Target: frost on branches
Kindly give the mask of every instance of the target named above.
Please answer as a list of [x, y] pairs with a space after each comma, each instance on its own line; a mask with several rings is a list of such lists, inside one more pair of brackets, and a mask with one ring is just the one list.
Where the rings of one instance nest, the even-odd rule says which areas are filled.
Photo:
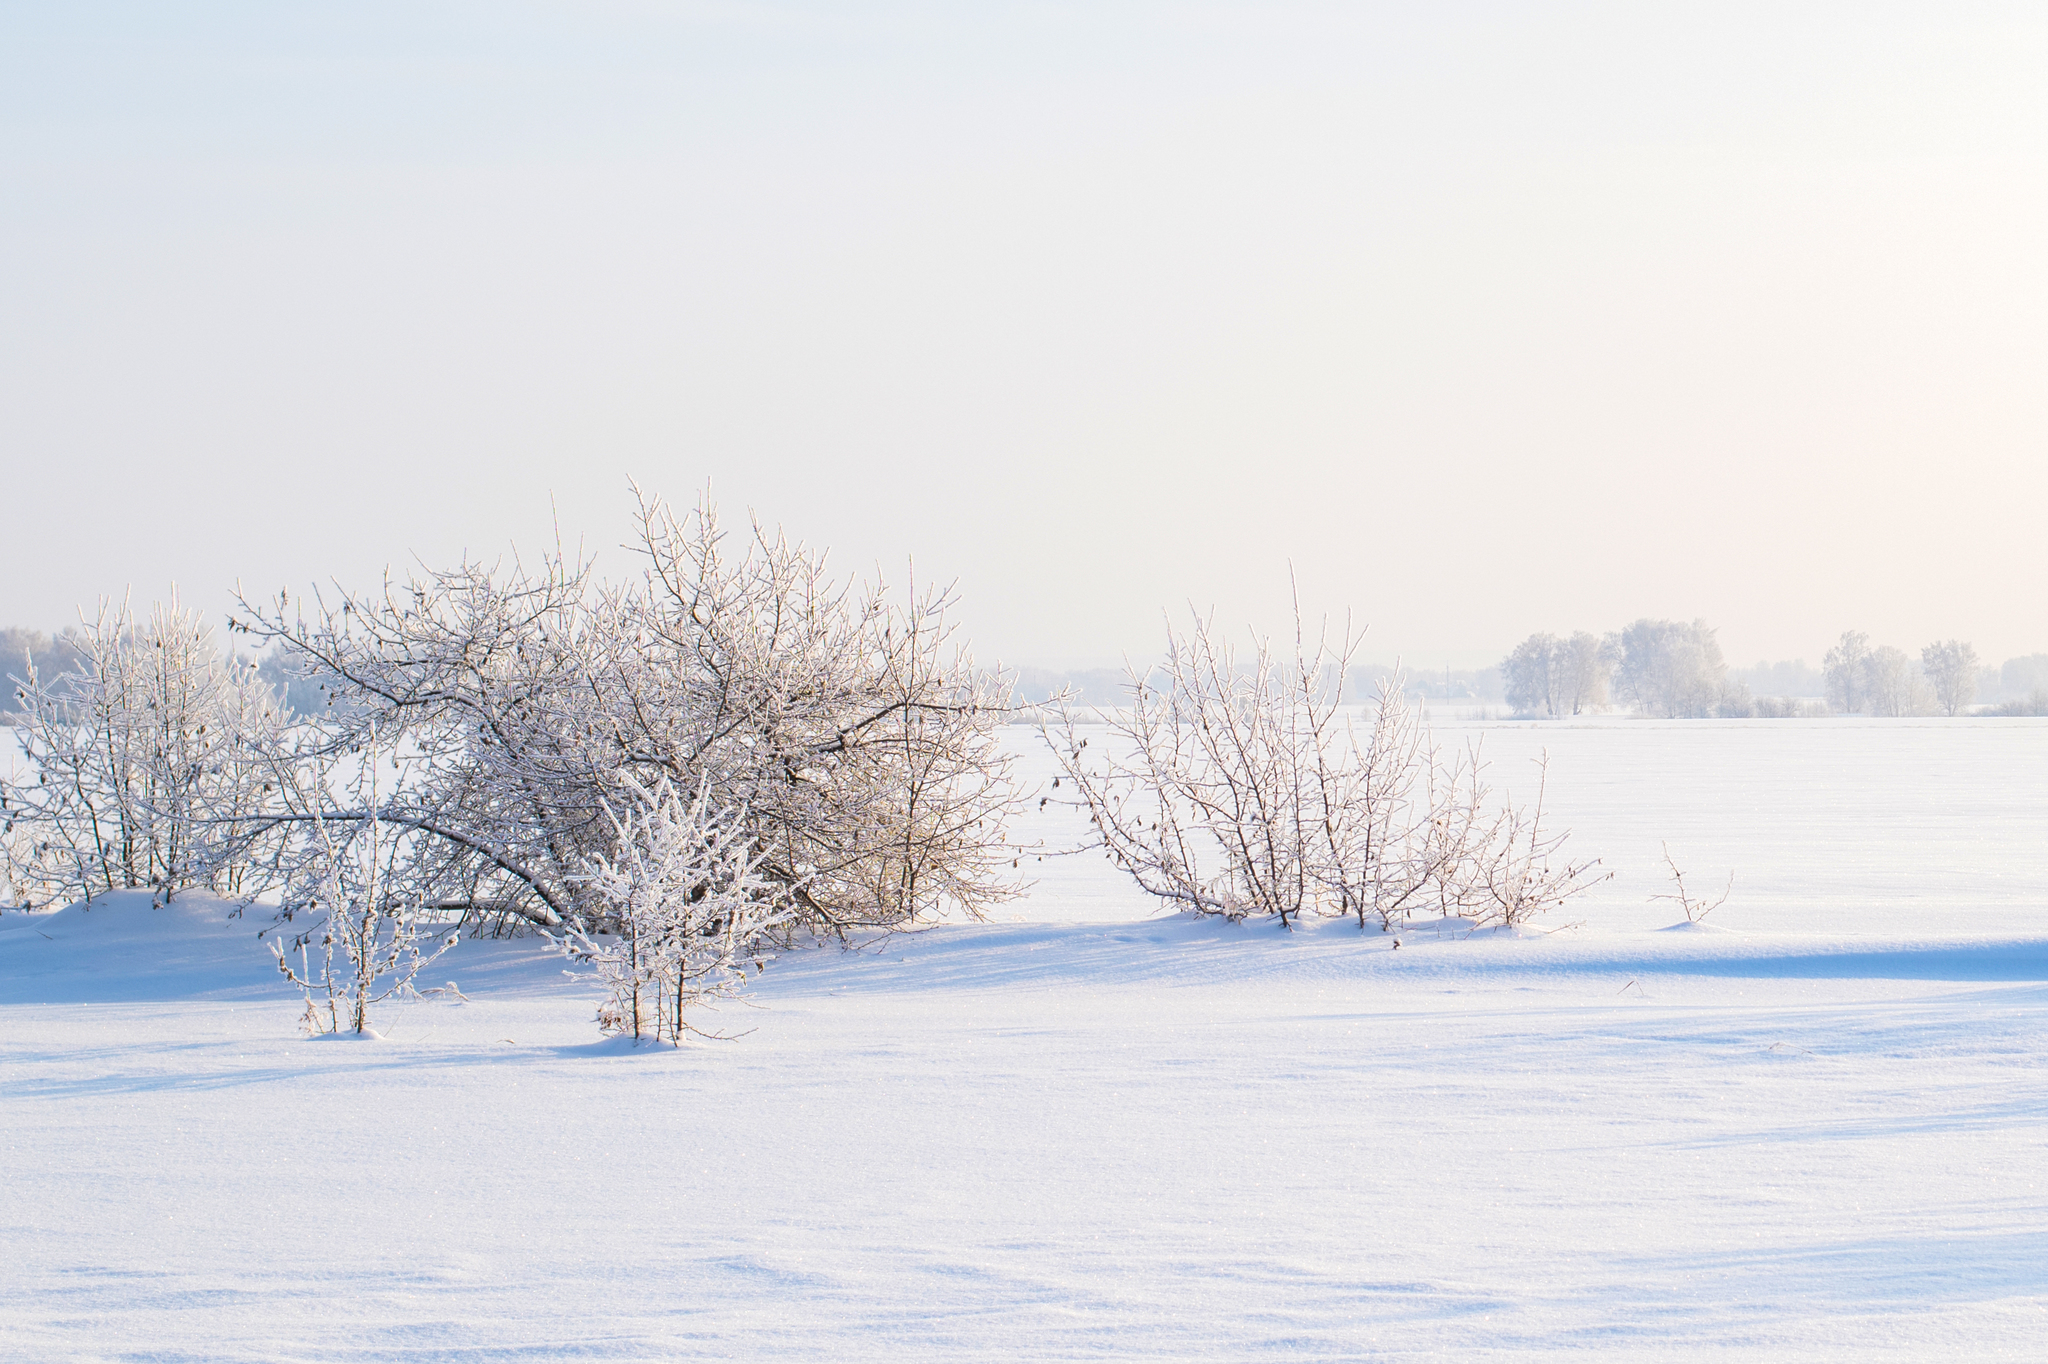
[[[334, 703], [270, 744], [278, 797], [223, 842], [273, 881], [316, 852], [323, 827], [361, 827], [373, 811], [308, 774], [340, 769], [352, 753], [378, 751], [392, 771], [373, 812], [387, 844], [386, 897], [491, 933], [535, 928], [587, 948], [602, 969], [621, 916], [620, 878], [653, 871], [654, 834], [709, 856], [707, 876], [743, 856], [745, 876], [707, 881], [733, 912], [662, 968], [664, 999], [684, 1005], [723, 986], [726, 958], [701, 953], [722, 932], [734, 963], [773, 939], [903, 927], [950, 907], [976, 917], [1019, 890], [1005, 828], [1018, 796], [997, 730], [1008, 716], [1008, 686], [981, 671], [954, 639], [945, 591], [893, 596], [883, 583], [833, 579], [820, 556], [760, 527], [729, 540], [708, 505], [682, 520], [645, 497], [640, 504], [644, 572], [624, 585], [598, 582], [584, 565], [557, 558], [506, 568], [469, 563], [386, 584], [380, 593], [245, 607], [236, 627], [277, 645], [298, 670], [321, 678]], [[681, 1021], [633, 1007], [620, 1017], [676, 1037]]]
[[227, 895], [243, 892], [247, 861], [220, 849], [261, 814], [269, 796], [255, 749], [284, 723], [277, 699], [246, 664], [223, 658], [199, 617], [178, 607], [175, 596], [138, 622], [125, 604], [117, 610], [104, 604], [78, 640], [79, 658], [73, 668], [47, 678], [31, 662], [14, 682], [26, 776], [21, 782], [0, 782], [0, 820], [10, 894], [29, 906], [84, 900], [118, 889], [150, 888], [164, 901], [188, 886], [203, 885]]
[[642, 501], [642, 541], [650, 565], [642, 583], [606, 602], [607, 637], [618, 642], [616, 727], [640, 772], [657, 771], [686, 791], [706, 784], [718, 803], [741, 809], [765, 877], [789, 891], [800, 923], [815, 932], [908, 925], [949, 906], [975, 917], [1018, 892], [1005, 828], [1019, 798], [998, 730], [1008, 717], [1009, 686], [982, 671], [953, 637], [948, 592], [914, 588], [898, 604], [882, 582], [834, 581], [822, 557], [754, 524], [735, 552], [708, 505], [680, 522], [657, 503]]
[[609, 991], [597, 1017], [603, 1032], [680, 1044], [686, 1034], [706, 1035], [689, 1023], [688, 1009], [709, 999], [735, 996], [750, 966], [761, 970], [767, 959], [761, 948], [773, 931], [793, 916], [790, 891], [760, 875], [761, 857], [752, 844], [742, 811], [713, 811], [706, 785], [686, 804], [664, 776], [651, 790], [627, 777], [622, 811], [609, 811], [616, 852], [598, 859], [586, 880], [601, 914], [597, 919], [567, 926], [554, 940], [570, 960], [593, 967]]
[[1342, 687], [1358, 640], [1307, 647], [1298, 625], [1293, 658], [1280, 660], [1263, 640], [1243, 659], [1199, 617], [1186, 635], [1169, 630], [1167, 660], [1151, 673], [1131, 672], [1128, 706], [1101, 717], [1108, 732], [1092, 750], [1069, 706], [1045, 732], [1094, 827], [1093, 840], [1146, 891], [1179, 910], [1230, 918], [1271, 917], [1288, 926], [1305, 915], [1345, 916], [1386, 929], [1421, 912], [1513, 927], [1602, 878], [1595, 861], [1576, 862], [1563, 855], [1564, 834], [1544, 830], [1541, 792], [1527, 807], [1490, 800], [1476, 751], [1444, 757], [1431, 745], [1396, 676], [1386, 681], [1363, 717], [1347, 704]]
[[498, 927], [524, 923], [555, 930], [601, 922], [605, 909], [583, 871], [619, 852], [609, 806], [634, 784], [708, 791], [715, 809], [737, 811], [762, 876], [789, 897], [796, 927], [823, 934], [906, 925], [949, 905], [976, 916], [1016, 891], [1004, 826], [1017, 797], [996, 729], [1006, 717], [1007, 687], [980, 672], [953, 638], [946, 593], [928, 591], [897, 603], [882, 584], [832, 580], [820, 556], [756, 525], [735, 552], [708, 506], [680, 522], [657, 501], [641, 500], [643, 576], [621, 587], [593, 582], [586, 567], [548, 558], [533, 572], [468, 564], [387, 586], [381, 594], [249, 610], [240, 627], [279, 643], [337, 690], [326, 733], [334, 746], [382, 745], [399, 754], [405, 778], [392, 788], [383, 817], [414, 832], [402, 873], [422, 901]]
[[[275, 846], [269, 868], [279, 900], [279, 917], [291, 932], [271, 931], [270, 944], [282, 974], [303, 993], [307, 1007], [302, 1021], [308, 1032], [368, 1034], [370, 1005], [413, 992], [417, 972], [454, 947], [458, 935], [423, 904], [405, 872], [409, 831], [379, 817], [379, 756], [370, 751], [355, 755], [354, 771], [343, 778], [329, 761], [315, 760], [280, 766], [288, 809], [300, 815], [286, 824], [293, 836]], [[329, 792], [337, 788], [352, 796], [353, 813], [329, 812]]]

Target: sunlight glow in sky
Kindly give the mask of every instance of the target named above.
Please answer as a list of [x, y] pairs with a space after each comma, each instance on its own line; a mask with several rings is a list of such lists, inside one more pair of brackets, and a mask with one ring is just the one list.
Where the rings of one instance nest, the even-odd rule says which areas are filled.
[[750, 506], [848, 565], [960, 581], [963, 622], [986, 656], [1061, 667], [1153, 651], [1163, 608], [1280, 625], [1292, 570], [1307, 606], [1372, 624], [1367, 657], [1489, 663], [1531, 630], [1613, 629], [1640, 615], [1708, 618], [1732, 661], [1818, 656], [1847, 627], [1908, 648], [1960, 635], [1988, 661], [2048, 648], [2040, 550], [2048, 458], [2048, 13], [2029, 5], [614, 4], [14, 5], [0, 11], [0, 426], [7, 553], [0, 622], [55, 628], [97, 595], [167, 591], [218, 611], [238, 578], [254, 592], [552, 541], [554, 523], [627, 572], [628, 477], [685, 503], [709, 480], [731, 516]]

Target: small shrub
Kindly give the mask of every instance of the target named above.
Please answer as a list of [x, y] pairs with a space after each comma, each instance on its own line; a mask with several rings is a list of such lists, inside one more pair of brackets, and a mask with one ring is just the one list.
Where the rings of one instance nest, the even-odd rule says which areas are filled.
[[1684, 912], [1688, 923], [1699, 923], [1725, 902], [1732, 890], [1733, 871], [1731, 870], [1723, 891], [1719, 897], [1709, 900], [1690, 892], [1686, 886], [1683, 873], [1672, 858], [1667, 844], [1663, 844], [1663, 856], [1674, 885], [1674, 891], [1651, 896], [1651, 901], [1665, 900], [1677, 903]]

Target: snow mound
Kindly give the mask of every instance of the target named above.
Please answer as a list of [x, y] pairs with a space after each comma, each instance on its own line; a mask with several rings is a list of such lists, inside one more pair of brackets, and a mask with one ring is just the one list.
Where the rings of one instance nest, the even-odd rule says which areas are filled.
[[259, 909], [243, 914], [239, 903], [198, 891], [181, 892], [169, 904], [157, 905], [148, 890], [118, 891], [47, 914], [10, 914], [0, 918], [0, 1003], [88, 1003], [237, 998], [277, 995], [280, 983], [274, 959], [258, 932], [269, 925], [269, 915]]

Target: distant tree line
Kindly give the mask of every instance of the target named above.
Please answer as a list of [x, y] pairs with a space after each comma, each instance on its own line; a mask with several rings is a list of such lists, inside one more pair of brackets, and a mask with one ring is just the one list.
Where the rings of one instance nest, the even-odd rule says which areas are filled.
[[1644, 618], [1603, 637], [1581, 631], [1565, 637], [1541, 632], [1525, 639], [1499, 664], [1507, 703], [1521, 713], [1551, 716], [1577, 715], [1617, 700], [1643, 713], [1669, 718], [1712, 716], [1725, 713], [1742, 692], [1731, 680], [1713, 629], [1703, 621], [1684, 622]]
[[1865, 632], [1845, 631], [1816, 672], [1800, 661], [1759, 666], [1731, 674], [1716, 639], [1716, 631], [1703, 620], [1684, 622], [1643, 618], [1607, 636], [1534, 634], [1515, 647], [1499, 665], [1506, 703], [1524, 715], [1571, 716], [1614, 703], [1660, 718], [1787, 718], [1832, 712], [1890, 717], [1967, 714], [1982, 692], [1996, 691], [2000, 702], [1982, 714], [2048, 715], [2048, 654], [2014, 658], [1995, 671], [1982, 665], [1972, 644], [1955, 639], [1930, 642], [1914, 657], [1896, 646], [1872, 645]]
[[1963, 714], [1980, 695], [1993, 692], [1997, 701], [1981, 713], [2013, 716], [2048, 715], [2048, 653], [2011, 658], [1998, 669], [1984, 667], [1971, 644], [1953, 639], [1924, 646], [1916, 662], [1902, 650], [1892, 646], [1872, 646], [1866, 633], [1846, 631], [1824, 659], [1823, 674], [1829, 706], [1838, 711], [1890, 716], [1937, 713], [1951, 715]]
[[[1470, 669], [1443, 668], [1415, 670], [1383, 663], [1346, 665], [1344, 679], [1347, 693], [1361, 700], [1375, 696], [1383, 682], [1399, 676], [1404, 695], [1418, 702], [1457, 704], [1479, 707], [1503, 705], [1501, 672], [1494, 666]], [[1130, 674], [1124, 667], [1063, 670], [1021, 666], [1012, 673], [1016, 703], [1034, 713], [1063, 699], [1067, 704], [1116, 709], [1132, 703]]]

